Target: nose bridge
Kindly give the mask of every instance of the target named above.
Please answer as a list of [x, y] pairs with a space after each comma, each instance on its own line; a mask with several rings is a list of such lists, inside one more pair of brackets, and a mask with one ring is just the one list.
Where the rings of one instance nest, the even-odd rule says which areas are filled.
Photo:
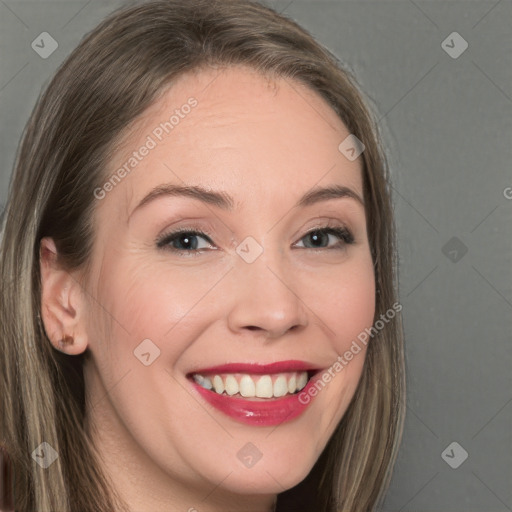
[[236, 330], [246, 329], [267, 331], [267, 337], [279, 337], [291, 329], [307, 325], [307, 318], [306, 311], [298, 293], [290, 266], [278, 247], [272, 246], [263, 247], [253, 239], [247, 238], [237, 248], [238, 258], [235, 259], [235, 267], [231, 277], [234, 281], [233, 288], [233, 306], [228, 319], [231, 329]]

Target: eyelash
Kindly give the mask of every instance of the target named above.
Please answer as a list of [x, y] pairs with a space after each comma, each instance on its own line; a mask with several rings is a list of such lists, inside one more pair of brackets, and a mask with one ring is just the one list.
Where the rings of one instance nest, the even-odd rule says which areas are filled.
[[[193, 236], [198, 236], [204, 238], [209, 244], [214, 245], [210, 237], [209, 233], [197, 230], [193, 228], [183, 228], [163, 235], [157, 239], [156, 244], [159, 249], [168, 250], [177, 253], [198, 253], [206, 249], [180, 249], [170, 246], [169, 244], [185, 234]], [[337, 236], [341, 241], [331, 247], [304, 247], [304, 249], [321, 250], [342, 250], [344, 246], [354, 244], [355, 240], [352, 234], [347, 228], [339, 226], [333, 227], [329, 226], [315, 227], [302, 236], [300, 240], [314, 233], [331, 234]]]

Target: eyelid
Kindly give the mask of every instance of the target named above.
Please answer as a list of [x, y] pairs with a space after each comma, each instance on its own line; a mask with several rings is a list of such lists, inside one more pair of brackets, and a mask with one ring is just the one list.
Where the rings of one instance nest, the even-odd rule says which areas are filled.
[[[157, 244], [172, 235], [178, 235], [181, 233], [194, 233], [201, 236], [206, 235], [207, 238], [209, 238], [209, 244], [215, 245], [212, 240], [215, 235], [213, 234], [215, 230], [211, 227], [200, 222], [195, 222], [194, 219], [182, 219], [179, 221], [174, 223], [169, 227], [164, 230], [161, 234], [156, 237], [155, 242]], [[182, 221], [186, 223], [178, 227], [172, 227]]]
[[321, 216], [316, 218], [315, 219], [315, 223], [309, 226], [305, 232], [300, 236], [299, 240], [301, 239], [312, 231], [326, 229], [340, 229], [344, 230], [355, 240], [354, 230], [345, 222], [339, 219], [335, 219], [330, 217], [325, 217]]

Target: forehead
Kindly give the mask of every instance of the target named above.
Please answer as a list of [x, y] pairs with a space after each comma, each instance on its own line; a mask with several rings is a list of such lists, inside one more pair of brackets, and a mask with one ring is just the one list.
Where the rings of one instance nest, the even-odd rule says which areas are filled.
[[337, 150], [340, 143], [350, 133], [331, 107], [315, 92], [303, 85], [288, 78], [268, 78], [245, 66], [195, 71], [183, 75], [162, 93], [154, 103], [125, 130], [108, 165], [108, 176], [123, 166], [128, 172], [120, 185], [124, 192], [128, 213], [149, 189], [161, 183], [194, 184], [232, 190], [232, 195], [239, 197], [244, 203], [260, 193], [281, 198], [290, 194], [295, 197], [316, 185], [341, 184], [351, 187], [362, 195], [361, 158], [351, 162]]

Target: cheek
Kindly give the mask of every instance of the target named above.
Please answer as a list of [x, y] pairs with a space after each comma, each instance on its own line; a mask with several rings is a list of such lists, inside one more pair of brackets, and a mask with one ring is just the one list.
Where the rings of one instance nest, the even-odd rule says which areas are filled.
[[375, 282], [371, 258], [370, 254], [363, 254], [315, 275], [309, 275], [307, 281], [302, 284], [304, 292], [302, 296], [307, 307], [315, 313], [311, 318], [317, 317], [326, 336], [332, 343], [338, 354], [347, 350], [351, 343], [362, 332], [373, 324], [375, 312]]
[[375, 312], [375, 283], [373, 273], [373, 268], [367, 268], [353, 273], [347, 277], [345, 286], [339, 290], [336, 302], [333, 302], [333, 307], [331, 311], [335, 325], [335, 329], [337, 333], [343, 333], [342, 340], [344, 349], [347, 339], [354, 340], [362, 332], [373, 324]]
[[[104, 262], [109, 265], [109, 272], [103, 272], [108, 278], [103, 280], [98, 291], [99, 301], [103, 307], [99, 311], [108, 326], [102, 333], [102, 339], [110, 339], [109, 353], [115, 353], [117, 358], [133, 358], [133, 350], [145, 339], [150, 339], [162, 350], [171, 351], [177, 355], [184, 350], [190, 342], [189, 338], [199, 332], [208, 319], [212, 298], [215, 294], [211, 292], [219, 279], [220, 271], [205, 268], [199, 271], [190, 265], [171, 269], [160, 261], [150, 263], [137, 258], [129, 260], [118, 260], [115, 264]], [[189, 330], [189, 336], [183, 336], [183, 329]], [[165, 354], [172, 359], [172, 354]]]
[[331, 354], [330, 368], [323, 373], [321, 378], [327, 388], [324, 393], [322, 383], [318, 385], [317, 413], [315, 418], [316, 426], [324, 433], [323, 442], [327, 440], [344, 414], [355, 392], [363, 370], [368, 345], [360, 340], [364, 339], [369, 342], [365, 330], [372, 327], [375, 313], [375, 282], [371, 258], [368, 254], [331, 269], [329, 279], [322, 279], [322, 286], [318, 280], [314, 292], [308, 300], [315, 305], [313, 309], [321, 320], [321, 325], [329, 343], [329, 347], [324, 349]]

